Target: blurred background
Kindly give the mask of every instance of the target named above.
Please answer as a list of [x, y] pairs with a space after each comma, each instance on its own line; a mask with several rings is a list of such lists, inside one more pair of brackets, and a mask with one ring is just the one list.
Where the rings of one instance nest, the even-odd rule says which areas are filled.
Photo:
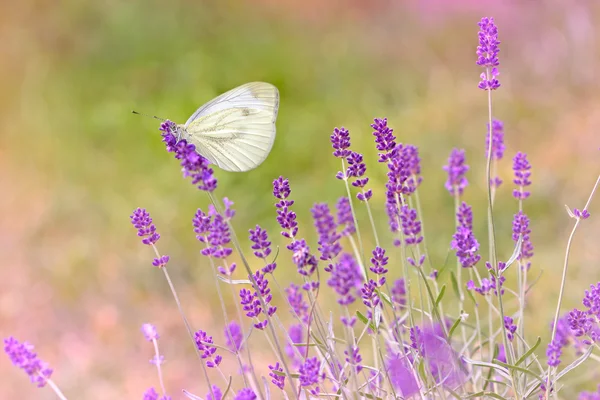
[[[524, 205], [530, 217], [535, 256], [531, 276], [543, 274], [528, 303], [529, 337], [547, 336], [556, 301], [567, 236], [573, 224], [563, 205], [582, 208], [600, 169], [599, 152], [600, 98], [598, 94], [600, 3], [589, 0], [551, 0], [540, 2], [454, 0], [389, 1], [377, 0], [233, 1], [39, 1], [5, 2], [0, 17], [0, 110], [0, 243], [3, 277], [0, 281], [0, 334], [34, 343], [40, 356], [55, 368], [54, 379], [70, 398], [140, 398], [147, 387], [158, 385], [154, 367], [148, 363], [153, 351], [140, 332], [141, 323], [152, 322], [160, 331], [166, 384], [174, 399], [182, 398], [181, 387], [205, 395], [198, 364], [161, 271], [151, 266], [152, 250], [141, 244], [128, 220], [134, 207], [148, 208], [162, 236], [157, 247], [171, 256], [170, 272], [194, 327], [207, 330], [222, 342], [222, 319], [209, 266], [191, 229], [191, 219], [197, 207], [206, 210], [207, 197], [180, 176], [178, 162], [163, 149], [156, 120], [131, 115], [131, 109], [183, 122], [203, 103], [223, 92], [248, 81], [265, 80], [278, 86], [281, 97], [277, 140], [267, 161], [254, 171], [241, 174], [217, 172], [219, 197], [227, 196], [236, 203], [235, 229], [247, 246], [246, 231], [257, 223], [268, 229], [275, 244], [280, 244], [270, 183], [280, 174], [290, 178], [302, 235], [316, 248], [309, 208], [316, 201], [334, 202], [346, 190], [334, 176], [340, 165], [331, 155], [329, 136], [335, 126], [349, 128], [354, 149], [365, 154], [378, 227], [385, 233], [384, 193], [385, 171], [378, 163], [369, 125], [375, 117], [388, 117], [399, 141], [419, 146], [424, 180], [420, 190], [427, 237], [433, 265], [443, 265], [453, 230], [453, 201], [444, 188], [443, 167], [453, 146], [466, 149], [470, 169], [465, 199], [474, 205], [476, 231], [486, 254], [484, 153], [487, 112], [486, 93], [476, 88], [481, 68], [476, 67], [477, 23], [482, 16], [494, 16], [500, 32], [500, 89], [494, 92], [494, 116], [504, 122], [507, 149], [499, 170], [505, 182], [496, 198], [500, 257], [506, 259], [512, 254], [511, 223], [517, 204], [512, 197], [512, 158], [517, 151], [527, 152], [533, 167], [532, 197]], [[563, 310], [579, 305], [585, 288], [599, 281], [598, 198], [575, 238]], [[0, 356], [0, 399], [55, 399], [50, 389], [36, 389], [4, 356]], [[288, 253], [282, 247], [277, 275], [286, 284], [292, 270]]]

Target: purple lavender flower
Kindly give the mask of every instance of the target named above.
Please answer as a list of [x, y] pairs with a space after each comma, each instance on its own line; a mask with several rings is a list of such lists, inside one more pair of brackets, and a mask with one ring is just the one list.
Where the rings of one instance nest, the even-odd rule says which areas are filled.
[[235, 352], [240, 351], [243, 345], [243, 332], [241, 327], [236, 321], [232, 321], [224, 328], [224, 333], [226, 340], [226, 344], [228, 348]]
[[420, 391], [419, 385], [414, 376], [413, 372], [409, 367], [409, 363], [406, 357], [400, 354], [396, 354], [388, 359], [386, 363], [386, 368], [391, 382], [398, 394], [404, 398], [409, 398]]
[[558, 366], [561, 362], [560, 358], [562, 354], [562, 349], [568, 345], [569, 343], [574, 341], [573, 333], [570, 328], [567, 315], [566, 315], [558, 319], [554, 340], [549, 343], [546, 351], [547, 359], [547, 364], [552, 367]]
[[290, 326], [288, 330], [289, 337], [291, 341], [286, 343], [285, 350], [288, 357], [292, 360], [295, 367], [299, 367], [303, 362], [302, 357], [298, 357], [297, 352], [304, 354], [306, 350], [306, 346], [297, 346], [304, 342], [303, 337], [304, 332], [303, 328], [301, 324], [296, 324]]
[[267, 231], [263, 229], [257, 224], [255, 229], [249, 229], [250, 239], [253, 243], [252, 248], [254, 250], [254, 255], [259, 258], [264, 258], [268, 257], [271, 253], [271, 243], [268, 239], [268, 235]]
[[348, 130], [343, 127], [341, 129], [336, 127], [333, 132], [331, 136], [331, 142], [334, 150], [333, 155], [339, 158], [345, 158], [349, 156], [351, 152], [348, 148], [350, 147], [350, 135]]
[[142, 326], [142, 333], [143, 333], [146, 340], [151, 341], [158, 340], [159, 336], [157, 332], [156, 327], [153, 325], [148, 323], [144, 323]]
[[410, 172], [410, 176], [407, 180], [407, 185], [414, 191], [421, 183], [423, 179], [420, 175], [421, 171], [420, 163], [420, 159], [417, 147], [412, 145], [406, 145], [403, 149], [403, 156], [407, 164], [407, 168]]
[[533, 246], [530, 239], [529, 219], [526, 214], [521, 211], [514, 215], [513, 224], [513, 231], [512, 238], [516, 244], [521, 236], [522, 238], [521, 247], [519, 256], [519, 260], [530, 259], [533, 255]]
[[578, 399], [579, 400], [600, 400], [600, 384], [599, 384], [596, 392], [589, 392], [585, 391], [580, 393]]
[[421, 234], [421, 223], [417, 217], [417, 211], [406, 206], [402, 206], [400, 210], [400, 217], [402, 226], [402, 230], [405, 237], [405, 245], [413, 245], [421, 243], [424, 237]]
[[235, 395], [234, 400], [253, 400], [257, 399], [257, 396], [252, 389], [248, 388], [243, 388]]
[[202, 359], [206, 359], [206, 366], [210, 368], [216, 368], [221, 362], [223, 358], [219, 355], [215, 355], [217, 350], [216, 347], [212, 346], [213, 340], [212, 336], [208, 336], [206, 332], [202, 330], [199, 330], [195, 333], [194, 338], [198, 350], [202, 353], [201, 356]]
[[588, 313], [577, 309], [573, 309], [568, 315], [569, 326], [574, 336], [579, 337], [593, 333], [594, 327], [596, 326], [596, 322], [593, 316], [589, 315]]
[[325, 203], [316, 203], [311, 210], [314, 221], [315, 227], [319, 236], [318, 244], [321, 255], [320, 260], [333, 260], [339, 254], [342, 248], [338, 240], [342, 237], [336, 232], [337, 228], [335, 219], [331, 213], [329, 206]]
[[337, 213], [337, 223], [338, 227], [343, 227], [341, 234], [341, 236], [349, 236], [356, 232], [350, 202], [348, 198], [345, 195], [344, 197], [340, 197], [336, 205]]
[[[366, 164], [364, 163], [362, 154], [354, 152], [351, 152], [347, 159], [349, 165], [345, 174], [340, 178], [357, 178], [352, 182], [352, 186], [362, 189], [357, 195], [358, 200], [363, 201], [368, 201], [372, 196], [372, 190], [365, 191], [364, 189], [369, 180], [369, 178], [365, 176], [366, 172]], [[338, 179], [341, 176], [338, 174]]]
[[168, 120], [161, 124], [160, 130], [162, 131], [163, 142], [166, 144], [167, 151], [175, 153], [175, 158], [181, 160], [182, 171], [184, 178], [192, 177], [192, 184], [197, 185], [198, 189], [205, 191], [213, 192], [217, 186], [217, 181], [213, 174], [213, 170], [209, 165], [209, 161], [196, 152], [194, 144], [190, 144], [184, 139], [178, 141], [177, 138], [179, 135], [177, 125], [171, 121]]
[[339, 295], [338, 303], [342, 305], [347, 305], [352, 304], [355, 300], [355, 289], [359, 286], [362, 279], [358, 264], [357, 263], [353, 256], [347, 253], [342, 253], [338, 263], [331, 264], [324, 270], [332, 274], [326, 283]]
[[297, 267], [298, 273], [304, 276], [311, 276], [315, 271], [318, 263], [316, 257], [310, 253], [310, 248], [304, 239], [296, 240], [289, 244], [286, 248], [292, 251], [292, 260]]
[[309, 307], [307, 302], [304, 300], [303, 295], [298, 286], [294, 284], [290, 284], [290, 286], [284, 290], [287, 295], [287, 299], [293, 313], [299, 317], [304, 323], [308, 323], [308, 311]]
[[464, 227], [459, 226], [456, 233], [453, 235], [453, 239], [451, 243], [451, 248], [456, 251], [456, 255], [460, 263], [463, 268], [468, 268], [472, 267], [478, 263], [481, 257], [478, 253], [479, 249], [479, 244], [472, 231]]
[[[208, 246], [200, 252], [205, 256], [223, 259], [229, 256], [234, 251], [226, 246], [231, 242], [229, 228], [226, 221], [226, 218], [219, 214], [213, 206], [209, 205], [208, 215], [198, 208], [192, 222], [196, 236], [200, 242], [204, 243]], [[233, 215], [230, 210], [228, 215]], [[230, 273], [233, 271], [224, 271]]]
[[318, 396], [320, 392], [319, 384], [323, 381], [325, 377], [325, 373], [320, 373], [320, 363], [317, 357], [313, 357], [311, 358], [307, 358], [304, 364], [300, 366], [299, 371], [299, 379], [301, 387], [311, 387], [310, 392], [313, 396]]
[[38, 358], [37, 354], [33, 351], [35, 347], [27, 342], [21, 343], [12, 336], [4, 339], [4, 350], [12, 362], [15, 366], [24, 370], [26, 374], [30, 377], [30, 381], [35, 384], [40, 388], [45, 386], [47, 381], [51, 376], [53, 371], [48, 364]]
[[583, 219], [588, 219], [591, 215], [587, 209], [580, 210], [576, 208], [573, 209], [573, 215], [574, 213], [575, 217]]
[[486, 72], [489, 72], [491, 76], [489, 76], [485, 73], [480, 74], [481, 80], [478, 85], [479, 88], [485, 90], [495, 90], [501, 86], [496, 78], [499, 73], [496, 67], [499, 65], [498, 55], [499, 51], [498, 31], [493, 18], [482, 18], [478, 24], [480, 28], [479, 33], [479, 45], [477, 48], [477, 65], [481, 66], [486, 68]]
[[463, 201], [459, 207], [457, 214], [456, 213], [458, 225], [472, 231], [473, 229], [473, 215], [471, 207], [467, 203]]
[[380, 151], [379, 156], [379, 162], [387, 162], [389, 154], [396, 146], [395, 140], [396, 138], [393, 134], [393, 130], [387, 126], [387, 118], [381, 119], [374, 118], [374, 123], [370, 125], [374, 130], [373, 134], [375, 137], [376, 148]]
[[469, 166], [465, 164], [466, 160], [465, 155], [465, 150], [457, 149], [455, 147], [452, 151], [448, 159], [448, 165], [444, 166], [442, 169], [448, 173], [448, 178], [445, 184], [445, 187], [452, 196], [463, 194], [464, 190], [468, 184], [468, 181], [465, 176], [467, 171], [469, 170]]
[[344, 353], [346, 357], [345, 360], [347, 362], [351, 365], [355, 367], [356, 374], [361, 372], [363, 368], [360, 364], [362, 361], [362, 357], [359, 352], [359, 347], [357, 346], [353, 346], [351, 350], [352, 351], [345, 350]]
[[154, 388], [150, 388], [144, 393], [143, 398], [143, 400], [171, 400], [171, 397], [166, 395], [162, 396], [159, 395]]
[[[239, 293], [242, 307], [246, 314], [250, 318], [258, 318], [261, 312], [270, 317], [276, 312], [277, 307], [269, 305], [272, 298], [265, 274], [259, 270], [254, 273], [253, 277], [259, 290], [259, 294], [256, 291], [252, 292], [247, 289], [241, 289]], [[254, 327], [261, 330], [265, 328], [268, 324], [268, 319], [254, 323]], [[261, 296], [265, 304], [266, 309], [263, 308], [260, 300]]]
[[276, 362], [275, 365], [268, 365], [268, 369], [272, 371], [268, 374], [272, 378], [271, 382], [280, 389], [282, 390], [284, 389], [285, 381], [285, 376], [278, 374], [275, 373], [275, 371], [280, 372], [278, 373], [283, 373], [283, 368], [281, 367], [279, 362]]
[[388, 263], [388, 257], [385, 256], [385, 250], [380, 247], [376, 247], [372, 253], [372, 257], [370, 260], [372, 264], [370, 270], [374, 273], [378, 275], [382, 275], [387, 274], [388, 270], [384, 268]]
[[[501, 160], [503, 157], [505, 149], [504, 140], [504, 130], [503, 123], [498, 120], [492, 120], [492, 160]], [[488, 122], [487, 126], [486, 145], [485, 149], [486, 151], [486, 157], [488, 156], [487, 151], [489, 147], [490, 139], [490, 128]]]
[[215, 385], [212, 385], [212, 391], [214, 394], [214, 399], [213, 398], [212, 394], [209, 392], [206, 397], [206, 400], [223, 400], [222, 399], [223, 396], [221, 391], [220, 388]]
[[513, 179], [514, 184], [518, 186], [518, 189], [513, 190], [513, 195], [516, 199], [520, 200], [524, 200], [530, 196], [530, 192], [525, 190], [526, 187], [531, 185], [530, 176], [531, 178], [531, 166], [528, 161], [526, 153], [518, 152], [513, 159], [513, 169], [515, 176], [514, 181]]
[[132, 223], [135, 229], [139, 229], [137, 235], [143, 238], [141, 243], [148, 245], [153, 245], [159, 240], [160, 236], [156, 231], [156, 226], [152, 223], [152, 219], [149, 214], [145, 209], [137, 208], [130, 217]]
[[590, 290], [586, 290], [584, 293], [583, 305], [588, 309], [587, 312], [592, 315], [594, 315], [600, 321], [600, 281], [595, 285], [590, 285]]
[[397, 305], [402, 306], [406, 305], [406, 289], [405, 280], [402, 278], [395, 281], [391, 289], [392, 301]]
[[268, 235], [267, 231], [263, 229], [258, 225], [256, 225], [256, 228], [249, 230], [250, 238], [253, 243], [252, 248], [256, 257], [261, 258], [266, 262], [266, 266], [261, 269], [265, 273], [273, 273], [277, 266], [275, 262], [269, 264], [266, 259], [271, 253], [271, 243], [268, 239]]
[[361, 296], [363, 300], [364, 305], [370, 308], [374, 308], [380, 304], [380, 299], [377, 290], [380, 287], [377, 281], [370, 279], [369, 281], [364, 283], [363, 287], [361, 289]]
[[277, 211], [277, 221], [284, 230], [280, 233], [287, 238], [294, 238], [298, 230], [295, 213], [288, 208], [294, 204], [294, 200], [287, 200], [291, 192], [290, 186], [288, 180], [281, 176], [273, 181], [273, 193], [276, 198], [281, 200], [275, 204]]
[[516, 332], [517, 327], [514, 323], [513, 318], [509, 317], [510, 316], [505, 316], [504, 319], [504, 326], [506, 330], [507, 337], [509, 341], [512, 341], [514, 337], [514, 333]]

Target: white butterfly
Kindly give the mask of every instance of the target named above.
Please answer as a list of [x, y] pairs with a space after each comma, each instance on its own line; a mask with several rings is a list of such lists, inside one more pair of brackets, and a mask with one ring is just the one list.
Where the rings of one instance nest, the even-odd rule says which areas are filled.
[[196, 146], [197, 152], [220, 168], [227, 171], [241, 172], [250, 170], [255, 168], [265, 160], [272, 148], [276, 134], [275, 124], [278, 112], [279, 102], [279, 93], [276, 87], [268, 83], [260, 82], [251, 82], [233, 89], [223, 94], [202, 106], [191, 116], [185, 124], [177, 125], [178, 137], [185, 139]]

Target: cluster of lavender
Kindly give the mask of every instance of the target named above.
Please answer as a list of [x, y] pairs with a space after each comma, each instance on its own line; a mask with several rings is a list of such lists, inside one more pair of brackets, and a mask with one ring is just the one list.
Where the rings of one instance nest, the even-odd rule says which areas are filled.
[[[465, 149], [453, 149], [444, 168], [448, 175], [445, 187], [455, 202], [455, 230], [449, 245], [456, 257], [456, 273], [445, 266], [435, 269], [426, 249], [418, 193], [422, 180], [418, 148], [398, 141], [386, 118], [374, 120], [371, 125], [379, 161], [388, 177], [381, 197], [388, 219], [389, 235], [381, 242], [370, 205], [380, 199], [371, 187], [363, 154], [351, 150], [350, 131], [336, 127], [330, 137], [334, 156], [340, 160], [341, 170], [334, 176], [345, 184], [346, 193], [333, 206], [318, 202], [310, 209], [318, 239], [315, 253], [300, 233], [289, 180], [281, 176], [273, 181], [274, 211], [297, 275], [283, 290], [276, 277], [277, 264], [268, 232], [259, 225], [248, 231], [252, 252], [261, 267], [253, 269], [241, 251], [231, 224], [235, 216], [232, 202], [225, 197], [221, 205], [212, 195], [218, 184], [210, 165], [184, 140], [178, 140], [177, 126], [168, 120], [160, 128], [165, 146], [180, 162], [184, 176], [208, 195], [212, 203], [205, 211], [198, 209], [192, 220], [193, 231], [212, 269], [224, 317], [223, 345], [204, 330], [193, 331], [185, 316], [167, 271], [169, 256], [159, 253], [157, 246], [160, 236], [147, 210], [137, 208], [130, 218], [144, 244], [152, 247], [156, 256], [152, 263], [164, 272], [196, 350], [208, 389], [205, 399], [250, 400], [260, 398], [462, 398], [489, 397], [546, 398], [558, 388], [550, 367], [546, 373], [534, 354], [536, 347], [527, 344], [524, 313], [533, 249], [529, 219], [522, 205], [530, 197], [531, 167], [524, 152], [513, 157], [513, 196], [519, 205], [511, 227], [515, 250], [510, 260], [498, 261], [494, 248], [493, 202], [503, 182], [496, 169], [504, 156], [504, 124], [490, 117], [487, 125], [486, 148], [488, 167], [490, 254], [483, 264], [480, 243], [475, 235], [473, 208], [462, 199], [469, 183]], [[552, 324], [553, 337], [547, 349], [547, 366], [558, 367], [563, 349], [571, 345], [579, 356], [575, 363], [584, 361], [600, 341], [600, 282], [585, 292], [582, 310], [575, 309]], [[481, 19], [476, 64], [484, 68], [478, 87], [490, 94], [499, 87], [498, 32], [493, 18]], [[37, 358], [30, 345], [11, 338], [5, 339], [5, 350], [15, 365], [25, 370], [35, 384], [52, 386], [61, 399], [65, 398], [50, 379], [52, 370]], [[158, 349], [159, 334], [152, 324], [143, 324], [142, 331], [155, 353], [150, 362], [157, 367], [160, 389], [150, 388], [142, 395], [144, 400], [168, 400], [161, 368], [164, 359]], [[260, 334], [271, 349], [274, 360], [264, 368], [253, 363], [248, 341]], [[366, 250], [354, 206], [366, 207], [374, 245]], [[240, 377], [233, 386], [221, 365], [236, 361]], [[236, 315], [229, 316], [221, 287], [228, 288], [236, 304]], [[451, 279], [458, 301], [448, 301], [444, 279]], [[572, 215], [578, 222], [589, 217], [587, 206], [582, 210], [574, 209]], [[289, 311], [292, 322], [286, 329], [278, 307]], [[579, 400], [600, 399], [600, 386], [597, 393], [582, 392]], [[332, 291], [338, 304], [322, 300], [324, 288]], [[506, 287], [509, 272], [517, 278], [518, 290]], [[474, 318], [465, 313], [465, 292], [470, 297]], [[230, 260], [236, 248], [242, 264]], [[191, 399], [203, 399], [185, 390], [184, 394]]]

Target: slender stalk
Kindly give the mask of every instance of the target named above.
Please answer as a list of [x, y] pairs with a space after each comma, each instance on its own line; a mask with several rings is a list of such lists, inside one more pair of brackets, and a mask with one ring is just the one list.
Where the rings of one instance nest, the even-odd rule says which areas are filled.
[[48, 386], [52, 389], [60, 400], [67, 400], [66, 396], [65, 396], [56, 384], [51, 379], [47, 378], [46, 378], [41, 374], [38, 375], [43, 378]]
[[152, 341], [155, 351], [155, 364], [157, 368], [158, 378], [159, 376], [159, 381], [161, 389], [163, 395], [166, 395], [166, 392], [163, 379], [162, 370], [160, 365], [161, 363], [157, 340], [153, 337]]
[[[554, 342], [561, 305], [565, 287], [568, 268], [569, 257], [572, 244], [575, 233], [582, 219], [578, 217], [568, 238], [563, 266], [563, 270], [556, 310], [554, 315], [551, 339], [550, 343]], [[600, 175], [599, 175], [594, 186], [582, 211], [587, 210], [596, 191], [600, 183]], [[557, 369], [549, 366], [547, 373], [547, 383], [546, 400], [548, 400], [550, 392], [550, 382], [552, 373]]]

